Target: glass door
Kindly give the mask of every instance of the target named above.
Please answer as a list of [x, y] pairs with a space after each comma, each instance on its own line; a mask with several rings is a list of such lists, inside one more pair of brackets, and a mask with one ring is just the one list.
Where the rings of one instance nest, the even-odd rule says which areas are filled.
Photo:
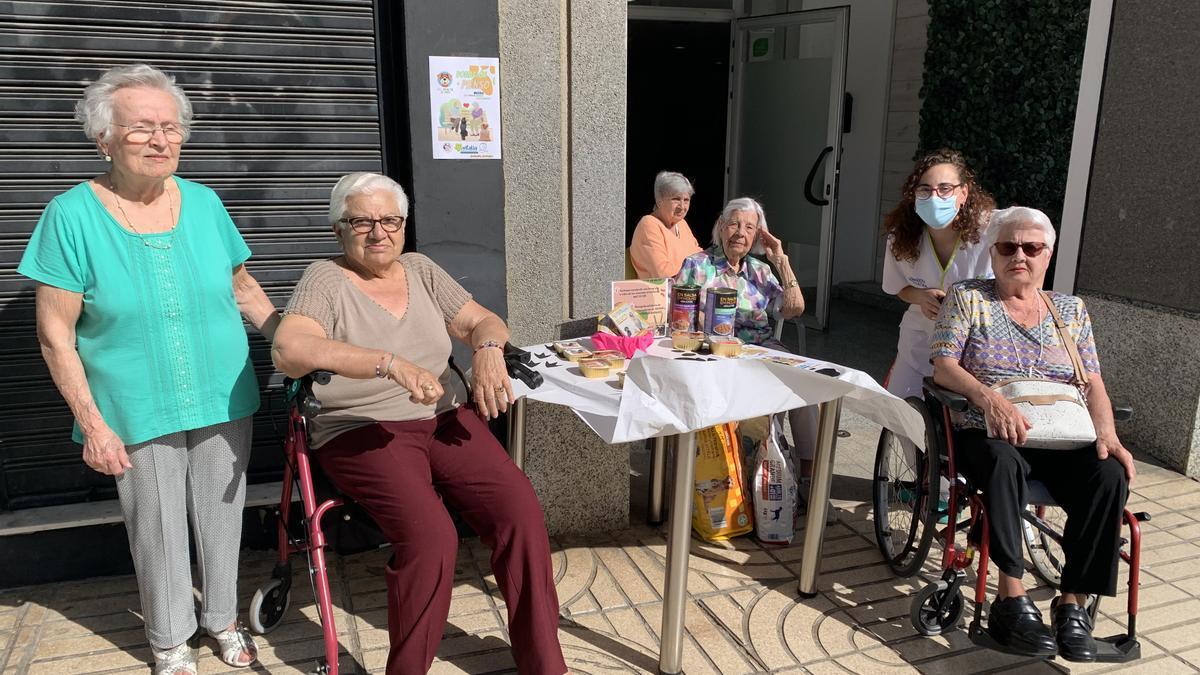
[[821, 330], [827, 326], [831, 284], [845, 72], [848, 8], [842, 7], [735, 20], [726, 197], [752, 196], [763, 203], [770, 231], [784, 242], [788, 257], [806, 298], [805, 324]]

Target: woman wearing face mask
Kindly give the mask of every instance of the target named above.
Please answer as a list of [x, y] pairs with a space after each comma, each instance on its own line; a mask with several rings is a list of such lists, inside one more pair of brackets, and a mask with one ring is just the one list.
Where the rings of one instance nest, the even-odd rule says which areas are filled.
[[901, 322], [897, 355], [888, 379], [887, 390], [898, 397], [921, 396], [923, 378], [932, 375], [929, 350], [934, 324], [947, 288], [960, 280], [993, 278], [988, 250], [980, 238], [996, 205], [994, 199], [980, 186], [959, 152], [943, 148], [928, 153], [919, 160], [904, 184], [901, 202], [886, 216], [884, 228], [889, 252], [885, 256], [882, 287], [885, 292], [899, 297], [910, 305]]

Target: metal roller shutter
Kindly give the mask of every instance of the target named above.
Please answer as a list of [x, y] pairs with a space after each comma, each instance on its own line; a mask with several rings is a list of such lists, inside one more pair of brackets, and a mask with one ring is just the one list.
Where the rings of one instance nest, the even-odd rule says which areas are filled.
[[[178, 2], [166, 3], [76, 0], [57, 2], [0, 2], [0, 188], [0, 422], [0, 510], [113, 497], [113, 481], [86, 468], [70, 438], [71, 417], [41, 359], [34, 326], [33, 284], [16, 274], [16, 266], [42, 209], [51, 197], [106, 169], [71, 116], [84, 86], [112, 65], [145, 61], [174, 75], [195, 106], [194, 133], [182, 153], [179, 174], [218, 191], [254, 254], [248, 266], [280, 307], [308, 262], [337, 252], [325, 216], [329, 188], [344, 172], [382, 169], [374, 15], [371, 0]], [[265, 397], [256, 425], [251, 482], [275, 476], [280, 454], [267, 409], [270, 398], [279, 409], [278, 397]], [[251, 347], [262, 383], [272, 371], [265, 341], [252, 331]]]

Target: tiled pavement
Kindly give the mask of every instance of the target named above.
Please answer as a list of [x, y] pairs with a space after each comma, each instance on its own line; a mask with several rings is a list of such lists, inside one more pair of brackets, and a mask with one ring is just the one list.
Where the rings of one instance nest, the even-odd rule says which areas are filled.
[[[1200, 544], [1200, 485], [1175, 473], [1141, 462], [1129, 505], [1154, 515], [1144, 526], [1143, 577], [1138, 625], [1144, 658], [1128, 667], [1029, 661], [975, 648], [962, 630], [935, 639], [918, 636], [908, 622], [910, 599], [923, 582], [892, 577], [873, 545], [867, 487], [877, 428], [851, 414], [842, 421], [850, 436], [840, 441], [834, 491], [838, 522], [828, 527], [818, 597], [801, 601], [795, 592], [801, 547], [765, 547], [746, 537], [721, 546], [693, 543], [684, 666], [688, 674], [771, 672], [852, 673], [1082, 672], [1115, 670], [1161, 674], [1200, 671]], [[561, 640], [573, 673], [655, 672], [661, 609], [665, 541], [658, 529], [635, 527], [629, 530], [553, 540], [556, 581], [562, 607]], [[150, 656], [140, 622], [136, 586], [130, 576], [0, 591], [0, 674], [147, 672]], [[504, 603], [488, 570], [487, 550], [474, 540], [462, 545], [449, 624], [433, 673], [515, 672], [506, 645]], [[343, 673], [382, 673], [387, 647], [383, 570], [386, 552], [333, 558], [332, 582], [338, 607], [335, 617], [341, 638]], [[261, 673], [309, 672], [323, 648], [308, 581], [298, 573], [289, 612], [281, 626], [260, 640]], [[242, 568], [243, 612], [255, 587], [270, 577], [270, 553], [246, 551]], [[1104, 603], [1097, 635], [1120, 633], [1125, 622], [1124, 595]], [[208, 641], [201, 643], [202, 673], [226, 672]], [[1040, 587], [1033, 595], [1044, 608], [1053, 593]]]

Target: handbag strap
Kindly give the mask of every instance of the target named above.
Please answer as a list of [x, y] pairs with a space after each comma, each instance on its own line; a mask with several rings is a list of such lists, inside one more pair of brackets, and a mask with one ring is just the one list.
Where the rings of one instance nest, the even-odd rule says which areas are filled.
[[1039, 289], [1039, 292], [1053, 319], [1056, 329], [1072, 363], [1076, 384], [1082, 386], [1086, 385], [1089, 381], [1077, 345], [1071, 336], [1058, 310], [1055, 306], [1047, 292]]

